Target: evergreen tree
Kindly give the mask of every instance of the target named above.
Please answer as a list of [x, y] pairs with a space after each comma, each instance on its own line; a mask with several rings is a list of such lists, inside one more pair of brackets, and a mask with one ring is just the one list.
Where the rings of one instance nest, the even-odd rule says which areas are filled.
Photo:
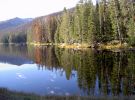
[[130, 4], [130, 9], [129, 13], [130, 11], [129, 15], [130, 15], [128, 26], [128, 31], [129, 41], [130, 45], [133, 45], [134, 47], [135, 43], [135, 4], [132, 2], [130, 2], [129, 6]]
[[83, 6], [84, 8], [83, 3], [81, 0], [81, 3], [77, 4], [76, 8], [75, 9], [74, 25], [74, 29], [75, 37], [75, 41], [78, 43], [82, 43], [83, 37], [82, 26], [83, 12]]
[[100, 25], [100, 29], [101, 41], [104, 42], [110, 41], [112, 38], [112, 25], [110, 19], [111, 21], [109, 7], [108, 6], [108, 2], [105, 0], [101, 0], [99, 7], [99, 15]]
[[96, 5], [94, 15], [95, 29], [96, 27], [95, 37], [95, 41], [100, 42], [101, 40], [100, 27], [99, 13], [99, 0], [96, 0]]
[[89, 8], [88, 6], [89, 10], [88, 23], [88, 28], [87, 26], [88, 30], [88, 31], [87, 35], [88, 33], [87, 43], [88, 43], [92, 45], [94, 45], [92, 44], [96, 45], [94, 44], [96, 31], [96, 27], [95, 24], [96, 26], [94, 18], [95, 17], [94, 14], [94, 8], [93, 4], [91, 0], [89, 0], [88, 3]]
[[60, 43], [60, 35], [59, 37], [60, 33], [60, 28], [61, 20], [61, 16], [57, 16], [56, 21], [57, 24], [57, 28], [55, 32], [54, 37], [55, 43]]
[[121, 0], [96, 0], [96, 5], [93, 5], [92, 1], [90, 0], [80, 0], [79, 2], [74, 9], [67, 10], [65, 7], [64, 10], [59, 16], [55, 17], [45, 18], [44, 21], [46, 18], [46, 22], [42, 23], [43, 20], [38, 19], [35, 23], [33, 29], [34, 27], [34, 33], [37, 35], [35, 40], [41, 42], [54, 42], [54, 39], [56, 43], [70, 43], [68, 44], [77, 43], [95, 44], [98, 42], [108, 42], [114, 40], [118, 40], [121, 42], [127, 39], [127, 35], [129, 37], [129, 41], [134, 41], [133, 36], [134, 38], [135, 31], [135, 27], [134, 29], [135, 23], [135, 13], [134, 15], [135, 10], [133, 1]]
[[62, 20], [60, 25], [59, 34], [59, 38], [61, 43], [64, 43], [62, 42], [67, 43], [70, 41], [68, 40], [69, 34], [69, 14], [66, 8], [64, 8], [63, 15], [62, 16]]
[[71, 13], [70, 12], [69, 19], [69, 36], [70, 40], [69, 43], [71, 43], [71, 44], [75, 42], [76, 42], [75, 40], [76, 36], [75, 38], [74, 25], [75, 25], [74, 20], [74, 12], [73, 14]]
[[113, 28], [115, 35], [115, 39], [117, 39], [121, 41], [122, 42], [123, 41], [124, 33], [124, 28], [125, 30], [124, 25], [122, 20], [121, 7], [120, 9], [120, 4], [119, 0], [111, 0], [111, 5], [110, 6], [112, 10], [111, 11], [111, 19], [113, 27]]

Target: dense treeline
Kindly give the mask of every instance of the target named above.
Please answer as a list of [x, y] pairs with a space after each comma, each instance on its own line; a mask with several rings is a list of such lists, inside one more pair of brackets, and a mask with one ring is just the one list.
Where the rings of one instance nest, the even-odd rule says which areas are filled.
[[[36, 43], [65, 43], [69, 44], [78, 43], [93, 45], [93, 46], [97, 44], [98, 43], [104, 43], [109, 42], [114, 40], [118, 40], [120, 43], [124, 42], [128, 43], [135, 46], [135, 1], [133, 0], [96, 0], [96, 4], [94, 5], [92, 1], [93, 0], [80, 0], [76, 7], [69, 9], [64, 8], [64, 11], [62, 12], [52, 14], [34, 19], [31, 26], [24, 30], [18, 31], [13, 34], [7, 34], [9, 35], [3, 37], [2, 42], [7, 43], [35, 42]], [[23, 35], [19, 35], [22, 34], [23, 32]]]
[[4, 43], [26, 43], [27, 41], [27, 35], [24, 33], [20, 33], [22, 32], [18, 33], [12, 33], [14, 34], [11, 33], [4, 35], [1, 40], [3, 44]]
[[27, 37], [28, 31], [31, 25], [30, 22], [33, 20], [30, 18], [23, 19], [19, 18], [15, 18], [5, 21], [0, 22], [0, 42], [7, 43], [26, 43], [27, 41]]
[[28, 39], [26, 38], [28, 38], [27, 35], [28, 34], [31, 32], [29, 31], [31, 27], [31, 23], [27, 23], [25, 24], [24, 24], [17, 26], [14, 28], [8, 29], [3, 31], [1, 35], [0, 33], [0, 42], [5, 43], [26, 43]]
[[57, 28], [57, 24], [55, 16], [53, 15], [54, 16], [50, 16], [39, 18], [37, 18], [37, 19], [33, 21], [32, 30], [32, 39], [30, 40], [37, 42], [44, 42], [49, 43], [50, 42], [54, 42], [54, 36]]
[[135, 5], [134, 1], [130, 0], [97, 0], [96, 5], [93, 5], [92, 1], [90, 0], [79, 0], [81, 1], [77, 4], [75, 8], [68, 10], [65, 7], [63, 12], [59, 14], [56, 14], [44, 17], [38, 18], [33, 21], [32, 28], [32, 33], [30, 37], [32, 37], [31, 42], [52, 43], [70, 43], [68, 44], [78, 43], [95, 44], [100, 42], [102, 43], [114, 40], [117, 40], [121, 42], [128, 42], [132, 45], [134, 45], [135, 43], [135, 10]]

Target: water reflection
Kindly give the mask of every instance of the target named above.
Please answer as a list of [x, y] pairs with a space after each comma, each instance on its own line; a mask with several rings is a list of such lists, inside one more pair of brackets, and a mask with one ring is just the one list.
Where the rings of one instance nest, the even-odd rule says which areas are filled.
[[52, 68], [58, 69], [58, 68], [63, 70], [64, 72], [65, 70], [67, 80], [71, 79], [77, 75], [77, 79], [79, 88], [89, 95], [129, 95], [134, 93], [133, 87], [134, 87], [133, 78], [134, 80], [134, 67], [133, 65], [135, 64], [134, 59], [135, 55], [134, 52], [128, 52], [122, 51], [124, 52], [118, 52], [114, 53], [109, 51], [94, 51], [90, 50], [80, 51], [64, 49], [55, 48], [55, 50], [54, 51], [54, 47], [43, 47], [45, 48], [39, 47], [41, 48], [36, 48], [36, 53], [34, 54], [39, 54], [40, 51], [40, 56], [36, 57], [35, 61], [39, 63], [40, 60], [40, 65], [44, 66], [50, 69], [54, 69]]
[[18, 46], [14, 45], [1, 45], [0, 48], [0, 62], [3, 63], [7, 63], [20, 66], [20, 65], [34, 63], [29, 59], [28, 58], [28, 54], [26, 53], [28, 53], [26, 45], [23, 46], [19, 45]]
[[[37, 82], [37, 84], [32, 83], [36, 89], [29, 92], [33, 92], [37, 93], [39, 87], [43, 93], [39, 92], [39, 94], [45, 94], [49, 92], [52, 94], [67, 94], [74, 95], [72, 94], [81, 95], [86, 95], [101, 96], [106, 95], [110, 96], [125, 95], [134, 95], [135, 91], [135, 53], [132, 51], [111, 52], [109, 51], [98, 51], [89, 49], [85, 50], [77, 50], [61, 49], [53, 46], [35, 47], [30, 46], [26, 47], [22, 47], [18, 49], [15, 47], [11, 49], [8, 48], [10, 47], [1, 47], [0, 50], [0, 57], [1, 59], [1, 54], [15, 56], [25, 58], [29, 62], [35, 62], [37, 68], [35, 72], [35, 67], [26, 70], [29, 70], [29, 75], [31, 75], [35, 77], [35, 78], [29, 77], [32, 78], [31, 82], [36, 82], [38, 79], [38, 82], [43, 84], [42, 81], [43, 81], [48, 84], [42, 85], [42, 89]], [[38, 70], [42, 70], [45, 71], [43, 75]], [[22, 66], [22, 71], [26, 74], [24, 69], [24, 66]], [[27, 63], [21, 59], [19, 60], [23, 62], [23, 63]], [[16, 63], [17, 63], [19, 59], [17, 57]], [[45, 78], [47, 79], [40, 79], [39, 77]], [[19, 91], [18, 87], [14, 89]], [[50, 77], [51, 73], [54, 77]], [[2, 62], [4, 61], [0, 59], [1, 63]], [[33, 66], [33, 64], [32, 64], [28, 66]], [[45, 91], [43, 91], [43, 86]], [[11, 60], [8, 57], [9, 61]], [[55, 84], [51, 83], [55, 82]], [[64, 86], [67, 85], [67, 87]], [[48, 87], [48, 91], [47, 88], [46, 87]]]

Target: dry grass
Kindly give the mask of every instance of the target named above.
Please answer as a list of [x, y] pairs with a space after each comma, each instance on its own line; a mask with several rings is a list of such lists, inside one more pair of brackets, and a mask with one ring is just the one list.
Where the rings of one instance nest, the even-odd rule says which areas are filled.
[[72, 49], [84, 49], [92, 47], [91, 46], [87, 44], [81, 44], [77, 43], [71, 44], [62, 43], [58, 45], [59, 48], [63, 48]]
[[99, 47], [99, 49], [112, 50], [117, 50], [130, 48], [127, 43], [120, 43], [119, 41], [113, 40], [115, 41], [112, 41], [108, 43], [104, 44], [100, 44]]
[[28, 44], [36, 46], [45, 46], [54, 45], [56, 44], [50, 43], [43, 43], [37, 42], [34, 42], [30, 43], [26, 43]]
[[55, 45], [59, 47], [60, 48], [74, 49], [84, 49], [92, 47], [91, 46], [87, 44], [83, 44], [75, 43], [71, 44], [63, 43], [57, 43], [59, 44], [55, 43], [41, 43], [37, 42], [34, 42], [30, 43], [26, 43], [28, 44], [36, 46], [44, 46]]
[[[54, 43], [46, 43], [32, 42], [34, 43], [29, 43], [30, 45], [39, 46], [44, 46], [55, 45], [59, 47], [59, 48], [74, 49], [78, 50], [82, 50], [86, 49], [91, 48], [91, 45], [87, 44], [82, 43], [84, 44], [75, 43], [71, 44], [65, 43], [58, 43], [60, 44]], [[118, 51], [122, 49], [129, 49], [134, 47], [130, 47], [126, 42], [121, 44], [120, 41], [116, 40], [113, 40], [113, 41], [106, 43], [101, 43], [97, 44], [97, 49], [101, 50], [105, 50]]]

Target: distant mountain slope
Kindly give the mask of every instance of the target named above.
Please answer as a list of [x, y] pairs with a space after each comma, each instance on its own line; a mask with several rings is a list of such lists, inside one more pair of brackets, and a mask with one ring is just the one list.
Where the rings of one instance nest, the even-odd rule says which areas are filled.
[[[38, 17], [34, 18], [33, 19], [29, 18], [24, 19], [18, 18], [17, 17], [6, 21], [1, 21], [0, 24], [0, 43], [21, 43], [32, 42], [36, 40], [41, 32], [39, 32], [40, 30], [44, 33], [47, 33], [45, 34], [43, 39], [47, 41], [51, 41], [53, 40], [54, 42], [54, 34], [57, 28], [57, 23], [60, 23], [62, 14], [63, 14], [63, 11], [58, 11], [60, 12], [57, 12], [43, 16]], [[76, 8], [69, 8], [71, 9], [66, 9], [71, 13], [73, 13], [75, 9]], [[46, 31], [47, 29], [49, 31]], [[45, 28], [46, 30], [44, 30]]]
[[0, 31], [9, 29], [15, 27], [17, 27], [18, 26], [29, 22], [33, 20], [30, 18], [22, 19], [17, 17], [6, 21], [1, 21], [0, 24]]
[[[33, 23], [34, 22], [38, 19], [45, 19], [51, 16], [55, 16], [62, 15], [62, 12], [64, 11], [61, 11], [57, 12], [43, 16], [38, 17], [33, 19], [31, 18], [24, 18], [26, 19], [18, 18], [18, 17], [4, 21], [0, 21], [0, 35], [2, 35], [6, 33], [16, 32], [17, 31], [26, 30], [28, 26], [31, 26], [31, 21]], [[67, 10], [71, 11], [69, 12], [73, 12], [75, 8], [71, 8]]]

